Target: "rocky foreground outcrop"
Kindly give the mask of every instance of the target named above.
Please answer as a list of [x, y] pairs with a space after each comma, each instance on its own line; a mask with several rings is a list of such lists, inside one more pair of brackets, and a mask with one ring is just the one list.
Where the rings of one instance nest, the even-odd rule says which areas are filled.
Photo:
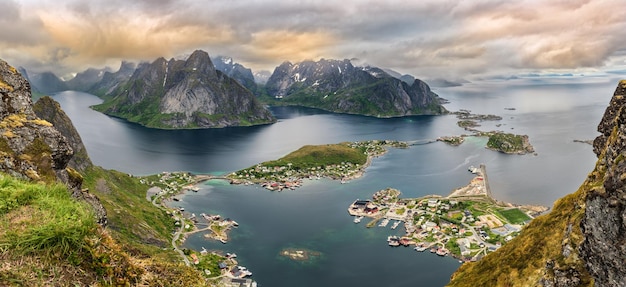
[[52, 123], [37, 116], [32, 107], [31, 92], [30, 84], [19, 72], [4, 61], [0, 59], [0, 95], [2, 99], [0, 103], [0, 171], [16, 177], [30, 180], [50, 183], [58, 180], [66, 184], [72, 192], [74, 197], [82, 199], [93, 206], [100, 224], [106, 224], [106, 212], [95, 196], [81, 191], [82, 178], [78, 172], [67, 166], [74, 154], [71, 143], [54, 127]]
[[448, 286], [529, 286], [562, 287], [587, 286], [608, 287], [626, 286], [626, 160], [626, 80], [621, 80], [597, 130], [602, 134], [594, 140], [594, 152], [599, 156], [596, 166], [577, 191], [558, 200], [550, 213], [536, 218], [522, 230], [521, 234], [506, 245], [477, 262], [463, 264], [452, 277]]
[[599, 156], [596, 171], [592, 176], [603, 184], [592, 187], [587, 193], [585, 215], [581, 225], [585, 239], [580, 251], [588, 270], [595, 279], [595, 286], [626, 286], [626, 160], [626, 89], [626, 80], [622, 80], [619, 85], [599, 125], [598, 130], [601, 134], [594, 142], [594, 152]]
[[36, 101], [32, 108], [38, 117], [51, 123], [66, 139], [72, 148], [74, 153], [67, 165], [80, 172], [84, 172], [85, 170], [93, 165], [89, 157], [86, 149], [78, 132], [72, 123], [70, 119], [61, 108], [60, 104], [50, 97], [48, 96], [44, 96]]

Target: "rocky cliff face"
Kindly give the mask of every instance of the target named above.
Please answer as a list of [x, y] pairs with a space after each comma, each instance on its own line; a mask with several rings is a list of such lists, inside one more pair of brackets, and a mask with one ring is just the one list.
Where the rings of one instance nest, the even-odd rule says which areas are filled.
[[87, 91], [91, 89], [94, 85], [102, 80], [106, 72], [110, 73], [108, 68], [100, 69], [91, 68], [79, 73], [73, 78], [66, 82], [66, 85], [69, 90], [83, 91]]
[[322, 59], [318, 62], [306, 61], [294, 64], [286, 62], [277, 67], [267, 83], [266, 88], [269, 95], [282, 100], [286, 103], [324, 109], [335, 112], [358, 114], [381, 117], [387, 117], [432, 114], [442, 114], [448, 112], [441, 105], [441, 99], [431, 91], [427, 84], [419, 80], [414, 80], [410, 85], [391, 76], [381, 69], [373, 67], [354, 67], [349, 60], [328, 60]]
[[98, 96], [103, 96], [111, 93], [121, 85], [127, 82], [128, 80], [133, 74], [136, 68], [136, 64], [129, 62], [123, 61], [120, 66], [117, 72], [111, 72], [105, 71], [102, 75], [100, 80], [94, 83], [88, 88], [84, 90], [78, 90], [88, 92]]
[[228, 76], [234, 79], [247, 89], [256, 94], [257, 86], [253, 74], [251, 70], [238, 63], [234, 62], [232, 58], [223, 56], [219, 56], [212, 60], [217, 70], [222, 72]]
[[50, 97], [44, 96], [38, 100], [33, 106], [33, 110], [38, 117], [51, 123], [66, 139], [72, 148], [74, 153], [68, 164], [68, 166], [80, 172], [84, 172], [88, 168], [93, 166], [80, 136], [69, 118], [61, 108], [59, 103]]
[[592, 187], [587, 194], [585, 215], [581, 225], [585, 239], [581, 248], [581, 255], [586, 263], [586, 267], [595, 279], [595, 286], [626, 286], [626, 160], [626, 100], [626, 80], [622, 80], [619, 84], [598, 128], [601, 134], [594, 142], [594, 152], [599, 156], [596, 171], [593, 175], [602, 184]]
[[168, 61], [161, 57], [150, 64], [146, 63], [140, 65], [126, 83], [122, 84], [111, 93], [104, 96], [106, 102], [94, 108], [107, 114], [127, 119], [149, 127], [162, 128], [209, 128], [233, 126], [246, 126], [276, 122], [271, 114], [256, 98], [252, 93], [236, 81], [215, 68], [207, 53], [203, 51], [195, 51], [186, 61], [172, 59]]
[[549, 214], [536, 218], [524, 229], [520, 235], [494, 253], [490, 254], [477, 263], [464, 263], [453, 276], [449, 286], [538, 286], [563, 287], [586, 286], [626, 286], [626, 207], [626, 107], [626, 81], [622, 80], [619, 84], [598, 128], [601, 135], [594, 140], [594, 151], [599, 157], [595, 168], [577, 191], [557, 201]]
[[106, 224], [106, 212], [95, 196], [81, 191], [82, 179], [79, 173], [68, 167], [74, 153], [70, 142], [49, 122], [38, 117], [35, 113], [32, 106], [30, 84], [16, 70], [4, 61], [0, 59], [0, 95], [3, 99], [0, 103], [0, 170], [13, 176], [31, 180], [51, 183], [58, 180], [66, 184], [72, 192], [74, 197], [82, 199], [91, 204], [94, 208], [100, 224]]
[[53, 73], [48, 71], [39, 73], [30, 73], [26, 74], [26, 70], [20, 67], [20, 72], [25, 74], [24, 77], [29, 81], [33, 89], [41, 93], [48, 94], [63, 91], [69, 89], [66, 83]]

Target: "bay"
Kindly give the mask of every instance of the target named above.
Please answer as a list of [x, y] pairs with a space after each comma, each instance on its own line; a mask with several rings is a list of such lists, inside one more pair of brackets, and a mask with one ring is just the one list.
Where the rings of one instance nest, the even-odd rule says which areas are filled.
[[[190, 237], [185, 246], [199, 250], [203, 247], [237, 253], [239, 261], [254, 273], [253, 278], [262, 286], [443, 286], [459, 265], [455, 260], [417, 252], [407, 248], [390, 248], [385, 241], [387, 236], [399, 232], [386, 228], [365, 228], [364, 223], [354, 224], [346, 211], [352, 200], [368, 198], [377, 190], [389, 187], [400, 189], [406, 198], [432, 194], [446, 195], [454, 188], [465, 185], [472, 176], [466, 171], [469, 165], [486, 164], [492, 190], [498, 199], [510, 202], [551, 206], [555, 200], [576, 190], [596, 161], [590, 145], [573, 142], [574, 139], [587, 140], [597, 136], [596, 127], [613, 92], [617, 80], [604, 78], [559, 78], [549, 79], [494, 80], [435, 90], [438, 94], [451, 102], [445, 106], [450, 110], [469, 109], [476, 113], [501, 115], [503, 121], [483, 122], [482, 130], [497, 130], [528, 135], [538, 155], [507, 155], [484, 149], [485, 138], [469, 138], [462, 146], [454, 147], [438, 142], [414, 146], [408, 149], [393, 149], [382, 157], [375, 159], [362, 178], [343, 184], [327, 180], [306, 181], [305, 186], [294, 191], [272, 192], [253, 186], [230, 185], [222, 181], [211, 181], [201, 184], [199, 193], [186, 194], [178, 204], [195, 213], [218, 213], [238, 221], [241, 227], [233, 230], [228, 244], [207, 241], [200, 234]], [[272, 107], [272, 111], [279, 120], [275, 125], [204, 130], [154, 130], [103, 115], [88, 108], [102, 100], [90, 94], [68, 91], [54, 96], [75, 124], [94, 163], [103, 167], [140, 175], [171, 171], [222, 174], [251, 166], [259, 162], [278, 158], [304, 145], [380, 139], [429, 141], [440, 136], [467, 133], [458, 127], [454, 116], [425, 116], [385, 119], [329, 113], [313, 109], [289, 107]], [[282, 248], [304, 248], [321, 252], [322, 258], [310, 264], [288, 260], [278, 255]]]

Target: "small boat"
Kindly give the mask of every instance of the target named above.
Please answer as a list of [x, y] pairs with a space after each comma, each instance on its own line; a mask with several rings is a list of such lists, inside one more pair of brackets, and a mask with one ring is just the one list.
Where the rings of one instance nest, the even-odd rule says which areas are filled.
[[394, 222], [394, 223], [391, 228], [392, 229], [396, 229], [399, 225], [401, 222], [402, 221], [398, 221]]
[[447, 250], [443, 248], [439, 248], [436, 252], [437, 255], [441, 256], [445, 256], [449, 253], [448, 252]]
[[418, 246], [413, 249], [419, 252], [422, 252], [426, 250], [427, 248], [422, 246]]
[[388, 224], [390, 220], [388, 218], [384, 218], [380, 224], [378, 225], [381, 227], [386, 227]]
[[387, 240], [389, 245], [392, 246], [398, 246], [400, 245], [399, 238], [396, 236], [388, 236], [388, 238]]
[[363, 216], [356, 216], [353, 221], [354, 221], [355, 224], [360, 223], [363, 218]]

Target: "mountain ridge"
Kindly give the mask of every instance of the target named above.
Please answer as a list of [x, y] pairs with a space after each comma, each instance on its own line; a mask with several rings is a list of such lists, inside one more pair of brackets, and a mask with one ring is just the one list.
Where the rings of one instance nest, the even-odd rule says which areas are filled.
[[102, 96], [105, 100], [102, 104], [92, 107], [106, 114], [126, 119], [148, 127], [169, 129], [214, 128], [234, 126], [246, 126], [272, 123], [276, 120], [271, 114], [256, 98], [252, 93], [235, 80], [215, 68], [208, 53], [197, 49], [186, 61], [172, 59], [168, 61], [161, 57], [150, 63], [144, 63], [140, 64], [129, 79], [109, 93]]
[[393, 77], [380, 68], [374, 67], [354, 67], [350, 60], [333, 60], [321, 59], [316, 62], [310, 60], [296, 63], [284, 62], [275, 69], [265, 86], [267, 92], [270, 96], [280, 100], [282, 104], [295, 105], [322, 109], [333, 112], [364, 115], [378, 117], [395, 117], [415, 115], [438, 115], [447, 113], [446, 109], [441, 105], [442, 101], [430, 88], [427, 84], [420, 80], [416, 80], [412, 83], [408, 84], [399, 79]]

